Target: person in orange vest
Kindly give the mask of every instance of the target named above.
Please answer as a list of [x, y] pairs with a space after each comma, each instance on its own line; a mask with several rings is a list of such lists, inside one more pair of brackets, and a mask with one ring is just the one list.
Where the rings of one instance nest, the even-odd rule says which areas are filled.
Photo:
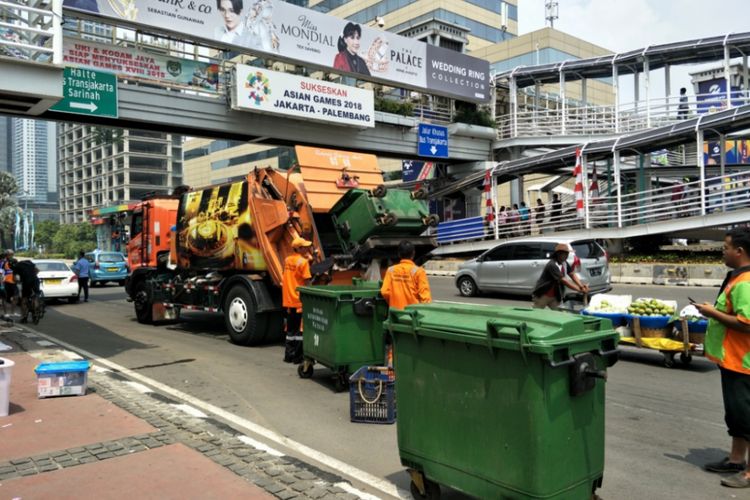
[[415, 248], [411, 242], [405, 240], [400, 242], [398, 249], [399, 263], [387, 269], [381, 289], [381, 294], [385, 299], [390, 308], [402, 309], [411, 304], [424, 303], [430, 303], [432, 299], [429, 284], [425, 270], [414, 263]]
[[727, 233], [724, 243], [723, 254], [725, 264], [733, 270], [728, 273], [721, 287], [715, 304], [694, 304], [709, 321], [704, 346], [706, 356], [719, 365], [726, 423], [732, 442], [730, 455], [720, 461], [704, 465], [705, 471], [734, 474], [720, 480], [724, 486], [736, 488], [750, 488], [750, 468], [748, 464], [750, 457], [750, 229], [738, 228]]
[[4, 296], [5, 303], [10, 304], [10, 315], [14, 314], [15, 307], [17, 303], [18, 290], [12, 268], [15, 264], [14, 251], [9, 249], [5, 251], [5, 256], [1, 263], [3, 277], [2, 275], [5, 298]]
[[303, 361], [302, 336], [301, 330], [302, 308], [298, 287], [309, 284], [311, 279], [310, 262], [312, 258], [312, 242], [297, 236], [292, 242], [292, 247], [296, 253], [285, 258], [282, 280], [282, 303], [284, 310], [286, 330], [286, 340], [284, 362], [299, 364]]

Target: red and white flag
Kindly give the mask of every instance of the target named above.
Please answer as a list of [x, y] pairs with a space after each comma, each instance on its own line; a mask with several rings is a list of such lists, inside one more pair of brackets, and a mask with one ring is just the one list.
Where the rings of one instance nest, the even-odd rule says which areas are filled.
[[491, 170], [487, 168], [485, 175], [483, 183], [486, 210], [485, 215], [485, 219], [488, 223], [492, 223], [495, 217], [493, 204], [492, 199], [492, 183]]
[[582, 158], [580, 147], [576, 151], [576, 161], [574, 171], [575, 182], [576, 181], [574, 190], [575, 196], [577, 217], [583, 218], [584, 216], [583, 181]]

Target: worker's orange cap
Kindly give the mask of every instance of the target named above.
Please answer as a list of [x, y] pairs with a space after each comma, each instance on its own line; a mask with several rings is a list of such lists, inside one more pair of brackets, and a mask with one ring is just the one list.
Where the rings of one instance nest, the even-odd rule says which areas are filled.
[[308, 247], [312, 245], [312, 242], [300, 237], [296, 237], [292, 242], [292, 248], [296, 249], [299, 248], [304, 247]]

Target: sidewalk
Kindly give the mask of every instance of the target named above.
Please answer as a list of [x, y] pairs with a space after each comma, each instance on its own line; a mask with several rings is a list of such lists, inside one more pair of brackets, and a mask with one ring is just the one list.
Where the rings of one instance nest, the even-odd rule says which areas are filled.
[[76, 499], [90, 497], [101, 499], [153, 499], [228, 498], [264, 499], [278, 498], [350, 499], [359, 498], [340, 487], [345, 480], [269, 448], [259, 449], [247, 443], [263, 446], [219, 421], [209, 418], [198, 410], [182, 405], [106, 369], [94, 367], [90, 370], [87, 395], [38, 399], [34, 366], [43, 361], [66, 361], [75, 356], [18, 325], [0, 324], [0, 342], [13, 349], [0, 352], [0, 357], [13, 360], [9, 416], [0, 418], [0, 499]]

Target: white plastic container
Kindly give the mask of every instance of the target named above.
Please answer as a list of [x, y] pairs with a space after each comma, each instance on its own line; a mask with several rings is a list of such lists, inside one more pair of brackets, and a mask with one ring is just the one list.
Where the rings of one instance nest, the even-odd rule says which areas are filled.
[[5, 358], [0, 358], [0, 417], [8, 416], [9, 412], [10, 396], [10, 391], [12, 368], [15, 363], [9, 359]]

